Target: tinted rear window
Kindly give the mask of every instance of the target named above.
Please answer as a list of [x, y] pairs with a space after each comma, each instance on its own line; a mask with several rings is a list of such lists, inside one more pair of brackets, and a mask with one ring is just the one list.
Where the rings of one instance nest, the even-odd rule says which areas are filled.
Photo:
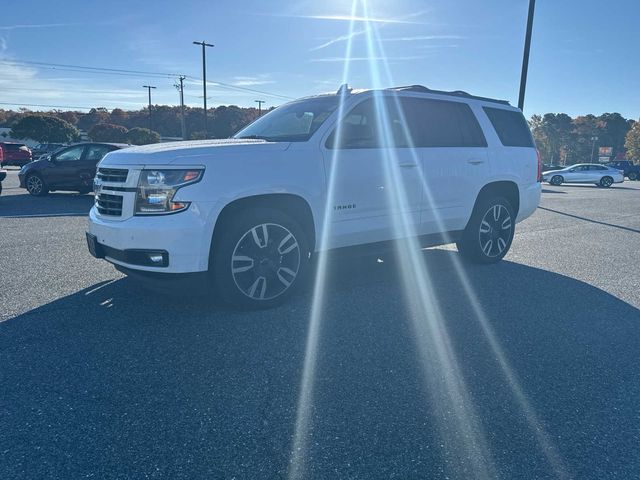
[[504, 146], [525, 147], [534, 147], [534, 143], [527, 123], [521, 112], [487, 107], [483, 107], [497, 134], [501, 142]]
[[5, 149], [9, 151], [16, 151], [20, 149], [20, 147], [24, 147], [26, 145], [22, 144], [4, 144]]
[[468, 105], [464, 103], [428, 99], [412, 98], [404, 97], [402, 102], [413, 137], [415, 147], [486, 147], [486, 140], [475, 116]]

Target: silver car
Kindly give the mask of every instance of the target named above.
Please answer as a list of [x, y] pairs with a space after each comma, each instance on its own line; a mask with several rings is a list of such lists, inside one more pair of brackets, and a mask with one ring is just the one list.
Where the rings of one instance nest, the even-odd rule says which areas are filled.
[[558, 186], [564, 183], [592, 183], [599, 186], [607, 188], [616, 183], [620, 183], [624, 181], [624, 177], [623, 172], [617, 169], [598, 164], [575, 164], [559, 170], [545, 171], [542, 175], [542, 180], [552, 185]]

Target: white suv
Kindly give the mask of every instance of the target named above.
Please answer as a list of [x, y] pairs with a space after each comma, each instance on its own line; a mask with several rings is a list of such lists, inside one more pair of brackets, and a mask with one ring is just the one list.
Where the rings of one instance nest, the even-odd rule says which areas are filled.
[[513, 239], [515, 224], [531, 215], [538, 206], [541, 191], [540, 162], [526, 121], [519, 110], [502, 101], [473, 96], [463, 92], [442, 92], [415, 85], [382, 90], [353, 91], [344, 86], [337, 93], [310, 97], [282, 105], [243, 129], [233, 139], [159, 144], [119, 150], [108, 154], [100, 163], [95, 181], [96, 201], [91, 211], [87, 239], [91, 253], [112, 263], [121, 271], [171, 279], [174, 274], [203, 273], [221, 298], [233, 304], [252, 307], [268, 307], [279, 303], [298, 286], [315, 253], [324, 250], [367, 245], [378, 247], [409, 235], [418, 237], [424, 246], [455, 241], [462, 256], [480, 263], [498, 262], [507, 252]]

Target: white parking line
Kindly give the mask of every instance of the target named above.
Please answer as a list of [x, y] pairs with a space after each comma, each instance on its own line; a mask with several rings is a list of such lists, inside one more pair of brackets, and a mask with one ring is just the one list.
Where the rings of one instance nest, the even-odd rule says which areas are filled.
[[48, 217], [81, 216], [88, 216], [88, 212], [67, 212], [63, 213], [39, 214], [15, 215], [4, 215], [0, 214], [0, 218], [27, 218], [44, 217]]

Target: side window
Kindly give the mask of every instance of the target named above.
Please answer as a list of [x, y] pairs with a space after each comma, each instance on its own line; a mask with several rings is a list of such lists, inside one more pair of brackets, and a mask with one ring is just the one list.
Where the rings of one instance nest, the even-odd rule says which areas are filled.
[[535, 147], [534, 142], [527, 123], [522, 113], [518, 111], [507, 110], [498, 108], [484, 107], [483, 108], [493, 126], [501, 142], [504, 146], [525, 147]]
[[[421, 147], [487, 147], [486, 141], [481, 128], [470, 107], [466, 103], [406, 97], [387, 97], [379, 100], [369, 98], [356, 106], [346, 115], [341, 123], [342, 132], [340, 146], [336, 147], [334, 143], [337, 135], [335, 130], [327, 141], [327, 148], [381, 148], [386, 146], [398, 148]], [[378, 101], [384, 102], [384, 125], [378, 125], [379, 120], [375, 109]]]
[[[337, 128], [341, 129], [339, 136], [336, 128], [327, 141], [327, 148], [350, 149], [356, 149], [379, 148], [381, 143], [377, 134], [375, 126], [376, 122], [375, 112], [375, 108], [373, 99], [367, 99], [354, 107], [343, 119]], [[335, 143], [339, 141], [339, 145]]]
[[406, 114], [415, 147], [487, 147], [486, 140], [477, 119], [468, 105], [464, 103], [438, 100], [405, 97], [402, 99], [403, 109]]
[[95, 163], [99, 162], [104, 156], [112, 150], [111, 146], [103, 145], [91, 145], [87, 147], [87, 151], [85, 156], [85, 160]]
[[77, 161], [81, 159], [84, 149], [84, 145], [78, 145], [80, 146], [73, 147], [61, 152], [55, 156], [56, 162], [64, 162]]

